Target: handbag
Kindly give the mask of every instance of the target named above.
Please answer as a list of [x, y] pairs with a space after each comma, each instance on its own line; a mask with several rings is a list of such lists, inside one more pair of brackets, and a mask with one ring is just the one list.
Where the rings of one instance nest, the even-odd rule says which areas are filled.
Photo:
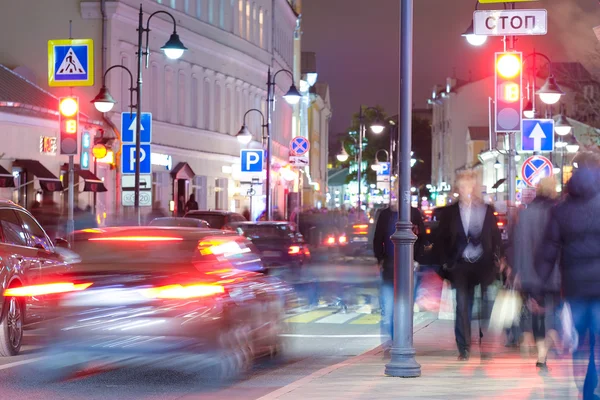
[[520, 321], [523, 303], [520, 294], [513, 289], [501, 289], [498, 293], [494, 302], [489, 324], [489, 331], [499, 333], [511, 327]]
[[569, 303], [565, 302], [562, 307], [560, 314], [560, 318], [562, 330], [562, 340], [563, 350], [566, 352], [573, 353], [577, 348], [579, 343], [579, 339], [578, 334], [573, 322], [572, 314], [571, 309]]

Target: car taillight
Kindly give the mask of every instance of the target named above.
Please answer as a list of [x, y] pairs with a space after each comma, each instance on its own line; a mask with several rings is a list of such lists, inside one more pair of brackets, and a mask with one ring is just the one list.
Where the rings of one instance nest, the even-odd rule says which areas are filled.
[[251, 249], [241, 244], [234, 240], [212, 240], [204, 240], [199, 242], [198, 247], [199, 252], [203, 255], [230, 256], [244, 253], [251, 252]]
[[329, 245], [332, 245], [336, 243], [335, 237], [331, 236], [327, 238], [325, 243]]
[[501, 227], [504, 226], [504, 223], [500, 221], [498, 223], [497, 221], [497, 226]]
[[353, 225], [353, 227], [356, 231], [358, 229], [360, 230], [364, 229], [368, 229], [368, 225], [366, 224], [359, 224], [357, 225]]
[[65, 282], [55, 283], [36, 285], [9, 288], [5, 290], [4, 295], [6, 297], [29, 297], [53, 294], [65, 293], [85, 290], [93, 284], [91, 283], [83, 283], [77, 284]]
[[112, 241], [135, 242], [156, 242], [179, 241], [183, 241], [183, 238], [179, 237], [173, 237], [151, 236], [118, 236], [116, 237], [96, 237], [87, 239], [90, 241]]
[[339, 241], [340, 244], [345, 244], [347, 243], [347, 239], [346, 236], [340, 236], [338, 241]]
[[427, 235], [431, 234], [431, 229], [430, 228], [426, 228], [426, 234], [429, 234]]
[[187, 299], [207, 297], [218, 294], [225, 293], [225, 289], [222, 285], [206, 284], [199, 284], [185, 285], [176, 284], [172, 285], [169, 285], [151, 288], [142, 290], [143, 295], [149, 298], [160, 299]]
[[301, 249], [301, 247], [299, 246], [290, 246], [288, 250], [288, 254], [292, 255], [299, 254]]

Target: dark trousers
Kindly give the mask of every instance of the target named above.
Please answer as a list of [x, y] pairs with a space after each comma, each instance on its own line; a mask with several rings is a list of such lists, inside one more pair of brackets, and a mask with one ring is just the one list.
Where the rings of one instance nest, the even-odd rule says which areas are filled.
[[[481, 278], [481, 272], [485, 266], [480, 263], [472, 263], [460, 262], [453, 268], [451, 276], [452, 284], [456, 291], [455, 333], [456, 344], [460, 353], [464, 353], [470, 351], [471, 345], [471, 331], [472, 311], [474, 303], [475, 291], [476, 286], [481, 285], [481, 294], [482, 294], [479, 319], [485, 319], [489, 318], [489, 307], [487, 299], [487, 283], [484, 283]], [[486, 324], [480, 322], [479, 331], [480, 340], [483, 336], [483, 328]]]
[[598, 346], [596, 346], [600, 333], [600, 299], [594, 298], [566, 298], [571, 308], [573, 323], [579, 336], [579, 344], [576, 351], [573, 354], [573, 359], [574, 379], [579, 389], [583, 394], [583, 400], [595, 399], [594, 392], [598, 385], [599, 381], [598, 373], [599, 371]]

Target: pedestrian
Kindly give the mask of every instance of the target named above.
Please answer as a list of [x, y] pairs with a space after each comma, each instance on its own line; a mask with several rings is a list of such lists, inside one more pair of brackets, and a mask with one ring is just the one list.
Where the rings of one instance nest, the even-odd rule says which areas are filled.
[[179, 217], [183, 217], [185, 214], [185, 210], [186, 206], [185, 197], [182, 195], [180, 195], [178, 200], [176, 212], [176, 216]]
[[[483, 202], [480, 196], [477, 174], [470, 169], [459, 173], [456, 179], [456, 187], [459, 195], [458, 202], [447, 207], [442, 211], [438, 235], [434, 246], [442, 267], [441, 275], [450, 281], [456, 291], [455, 338], [459, 354], [458, 361], [469, 360], [471, 348], [471, 308], [474, 302], [475, 289], [479, 284], [482, 296], [480, 316], [488, 317], [487, 287], [496, 279], [496, 263], [502, 255], [501, 236], [493, 208]], [[482, 351], [481, 358], [488, 358], [490, 354]], [[480, 325], [480, 339], [484, 336]]]
[[[567, 185], [568, 194], [563, 201], [552, 210], [543, 245], [537, 255], [537, 272], [542, 280], [548, 280], [552, 276], [557, 260], [561, 262], [561, 290], [571, 310], [573, 323], [580, 340], [579, 346], [573, 355], [573, 364], [575, 381], [582, 392], [584, 400], [598, 398], [593, 396], [598, 386], [597, 360], [594, 350], [600, 331], [600, 154], [593, 152], [582, 152], [573, 159], [573, 174]], [[589, 338], [589, 347], [583, 346], [583, 340]], [[585, 381], [581, 378], [585, 374]]]
[[243, 211], [242, 215], [246, 220], [247, 221], [251, 221], [251, 216], [250, 211], [248, 207], [245, 207]]
[[[398, 219], [398, 209], [396, 203], [392, 203], [391, 205], [380, 212], [376, 222], [376, 226], [373, 241], [373, 250], [379, 266], [381, 274], [381, 298], [382, 318], [381, 322], [382, 332], [385, 341], [393, 338], [393, 311], [394, 271], [394, 247], [391, 237], [395, 231], [395, 226]], [[415, 208], [411, 208], [411, 221], [413, 225], [413, 231], [418, 233], [415, 248], [418, 248], [422, 242], [421, 237], [424, 232], [424, 225], [419, 211]]]
[[544, 236], [549, 223], [552, 209], [558, 196], [556, 189], [556, 180], [552, 177], [546, 177], [540, 181], [536, 188], [536, 197], [528, 207], [520, 211], [511, 239], [513, 253], [512, 272], [531, 315], [532, 332], [538, 352], [536, 367], [543, 370], [547, 369], [546, 361], [549, 344], [546, 340], [546, 334], [548, 330], [548, 339], [556, 340], [558, 336], [555, 329], [554, 319], [550, 317], [554, 314], [555, 303], [560, 291], [560, 274], [558, 268], [558, 262], [554, 264], [550, 279], [541, 279], [535, 268], [535, 255], [544, 248]]
[[190, 194], [189, 199], [186, 203], [185, 205], [185, 209], [186, 213], [190, 211], [195, 211], [199, 209], [198, 203], [196, 202], [194, 194]]

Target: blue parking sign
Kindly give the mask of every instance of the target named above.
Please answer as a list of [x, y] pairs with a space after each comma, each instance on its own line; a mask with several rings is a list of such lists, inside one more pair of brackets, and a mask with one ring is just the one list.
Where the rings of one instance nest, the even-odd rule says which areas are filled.
[[243, 149], [240, 151], [241, 167], [241, 172], [246, 172], [259, 173], [263, 171], [264, 150]]
[[390, 174], [390, 163], [388, 162], [378, 162], [379, 169], [378, 167], [377, 171], [377, 175], [380, 176], [389, 176]]
[[[135, 174], [135, 151], [136, 147], [135, 144], [122, 144], [122, 174]], [[140, 148], [141, 152], [140, 163], [140, 174], [149, 174], [152, 172], [151, 157], [151, 144], [142, 144]]]

